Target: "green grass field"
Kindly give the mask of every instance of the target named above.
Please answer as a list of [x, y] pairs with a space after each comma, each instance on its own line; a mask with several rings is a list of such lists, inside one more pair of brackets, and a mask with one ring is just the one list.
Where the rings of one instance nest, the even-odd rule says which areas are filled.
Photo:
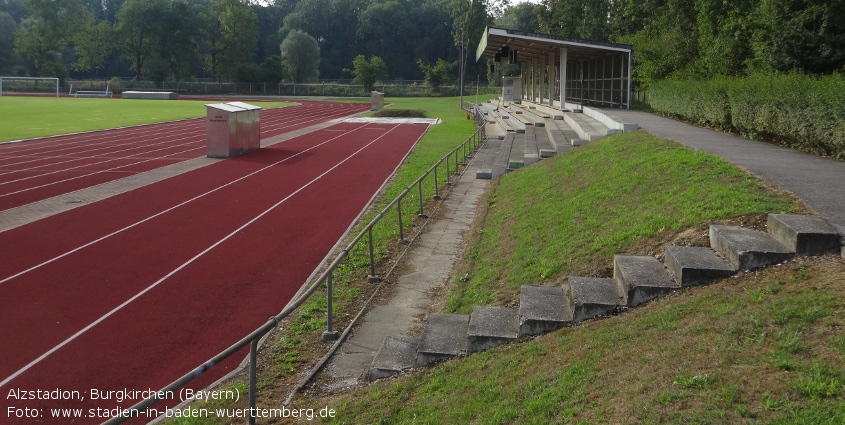
[[[6, 124], [0, 127], [0, 142], [120, 127], [206, 116], [205, 104], [214, 102], [188, 100], [166, 101], [116, 99], [28, 97], [3, 96], [0, 100], [0, 115]], [[280, 107], [294, 105], [288, 102], [251, 102], [264, 108]]]

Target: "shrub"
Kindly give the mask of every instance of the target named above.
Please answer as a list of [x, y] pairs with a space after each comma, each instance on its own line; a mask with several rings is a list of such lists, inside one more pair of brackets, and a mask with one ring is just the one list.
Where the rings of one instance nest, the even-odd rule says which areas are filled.
[[710, 80], [664, 80], [655, 82], [649, 92], [649, 104], [657, 111], [689, 120], [704, 125], [738, 132], [747, 137], [770, 141], [812, 153], [845, 159], [845, 105], [840, 98], [845, 91], [845, 76], [838, 74], [822, 77], [817, 77], [796, 73], [784, 74], [763, 74], [744, 77], [720, 77]]

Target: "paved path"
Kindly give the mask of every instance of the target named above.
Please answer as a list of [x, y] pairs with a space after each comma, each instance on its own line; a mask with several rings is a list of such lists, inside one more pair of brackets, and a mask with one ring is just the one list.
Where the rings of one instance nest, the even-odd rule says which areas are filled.
[[371, 308], [364, 316], [351, 335], [342, 345], [326, 366], [326, 371], [317, 378], [321, 385], [333, 391], [366, 382], [371, 363], [386, 336], [416, 337], [433, 305], [438, 303], [438, 295], [433, 292], [443, 287], [460, 252], [465, 232], [471, 228], [479, 201], [490, 180], [475, 179], [475, 174], [481, 161], [477, 154], [441, 205], [442, 211], [438, 219], [430, 221], [422, 234], [415, 240], [407, 253], [402, 275], [386, 283], [396, 288], [388, 299]]
[[640, 128], [658, 136], [678, 142], [692, 148], [718, 156], [756, 175], [774, 186], [790, 191], [832, 224], [838, 227], [841, 233], [845, 233], [845, 162], [797, 151], [767, 143], [755, 141], [716, 131], [705, 129], [640, 111], [622, 110], [613, 110], [613, 114], [625, 122], [637, 122]]

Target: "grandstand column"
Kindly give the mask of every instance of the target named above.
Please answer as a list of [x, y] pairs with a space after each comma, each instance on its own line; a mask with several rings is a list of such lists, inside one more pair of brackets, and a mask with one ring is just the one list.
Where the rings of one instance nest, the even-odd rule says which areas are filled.
[[549, 86], [548, 89], [549, 106], [554, 106], [554, 99], [555, 77], [555, 53], [553, 48], [549, 53], [549, 65], [548, 82]]
[[545, 83], [545, 56], [540, 55], [539, 62], [539, 96], [538, 103], [543, 105], [543, 94], [545, 90], [544, 81]]
[[568, 53], [567, 47], [561, 47], [560, 50], [559, 67], [560, 77], [560, 95], [561, 109], [565, 109], [566, 97], [567, 59]]
[[530, 93], [530, 98], [532, 102], [536, 102], [536, 92], [535, 88], [536, 82], [537, 62], [536, 58], [532, 58], [531, 63], [531, 80], [530, 82], [531, 86]]

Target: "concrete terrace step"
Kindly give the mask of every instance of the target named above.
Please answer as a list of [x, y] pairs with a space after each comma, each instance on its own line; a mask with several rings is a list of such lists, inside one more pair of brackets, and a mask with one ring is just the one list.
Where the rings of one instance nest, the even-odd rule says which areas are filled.
[[563, 120], [564, 112], [559, 109], [555, 107], [554, 108], [547, 105], [541, 105], [534, 102], [527, 101], [523, 100], [522, 104], [530, 109], [536, 110], [541, 115], [545, 118], [550, 118], [554, 120]]
[[515, 113], [518, 119], [528, 125], [532, 125], [538, 127], [543, 127], [545, 124], [545, 118], [533, 112], [528, 108], [513, 104], [509, 109]]
[[535, 130], [535, 141], [538, 154], [540, 158], [547, 158], [551, 157], [555, 155], [557, 151], [555, 147], [550, 140], [548, 131], [545, 129], [540, 130]]
[[476, 155], [479, 158], [483, 158], [482, 163], [476, 173], [476, 178], [481, 179], [492, 179], [505, 174], [507, 166], [505, 162], [509, 153], [513, 138], [515, 137], [514, 133], [508, 133], [503, 140], [488, 140]]
[[555, 149], [556, 153], [563, 153], [575, 146], [581, 146], [584, 142], [581, 140], [579, 135], [564, 121], [559, 121], [547, 120], [546, 125], [546, 130], [550, 141]]
[[520, 336], [529, 335], [537, 335], [555, 330], [571, 324], [573, 319], [573, 312], [569, 293], [561, 286], [544, 286], [522, 285], [520, 289], [520, 302], [519, 306], [520, 328], [519, 332]]
[[500, 307], [494, 307], [476, 306], [470, 316], [467, 334], [467, 353], [483, 351], [514, 340], [519, 337], [519, 315], [516, 309]]
[[726, 260], [718, 255], [714, 249], [704, 247], [666, 246], [664, 261], [667, 267], [673, 274], [682, 287], [686, 287], [705, 283], [733, 275], [737, 271]]
[[672, 278], [662, 263], [655, 257], [648, 255], [614, 255], [614, 277], [622, 287], [626, 297], [625, 303], [630, 307], [635, 307], [665, 293], [681, 287]]
[[469, 319], [468, 315], [433, 313], [428, 318], [421, 336], [415, 362], [416, 366], [423, 366], [458, 356], [467, 354], [467, 339]]
[[513, 132], [516, 130], [511, 126], [510, 113], [506, 111], [499, 108], [495, 105], [488, 103], [483, 104], [483, 106], [487, 111], [488, 123], [494, 123], [501, 127], [503, 131], [508, 132]]
[[625, 293], [621, 285], [616, 279], [610, 278], [601, 278], [579, 277], [569, 276], [569, 283], [573, 305], [573, 324], [590, 319], [597, 316], [608, 314], [625, 305]]
[[839, 248], [841, 244], [839, 234], [830, 224], [820, 217], [816, 216], [771, 214], [767, 218], [767, 226], [770, 234], [782, 244], [800, 255], [813, 255], [833, 251]]
[[401, 337], [387, 336], [375, 357], [372, 363], [369, 374], [369, 380], [372, 381], [395, 375], [415, 367], [419, 340], [415, 339]]
[[746, 229], [739, 227], [719, 225], [711, 225], [709, 233], [711, 246], [737, 270], [750, 270], [782, 262], [794, 256], [794, 251], [786, 247], [771, 235], [758, 231]]
[[530, 127], [526, 129], [525, 138], [525, 143], [523, 155], [524, 165], [530, 165], [538, 162], [540, 158], [537, 140], [539, 134], [545, 133], [544, 129], [538, 129], [535, 127]]
[[[511, 145], [511, 148], [505, 161], [507, 171], [513, 171], [525, 165], [525, 160], [524, 158], [526, 146], [526, 141], [525, 132], [516, 134]], [[533, 132], [533, 126], [528, 128]]]
[[447, 314], [432, 314], [427, 321], [420, 340], [392, 337], [386, 338], [370, 369], [370, 380], [396, 374], [416, 366], [421, 366], [463, 354], [486, 350], [526, 335], [538, 335], [602, 315], [613, 313], [626, 306], [634, 307], [670, 291], [730, 276], [740, 269], [751, 269], [783, 261], [794, 255], [793, 245], [803, 253], [825, 253], [837, 249], [842, 243], [841, 236], [826, 222], [818, 217], [789, 215], [770, 215], [768, 226], [771, 231], [790, 245], [786, 246], [773, 236], [766, 233], [737, 227], [714, 225], [710, 227], [711, 244], [716, 248], [673, 246], [665, 247], [665, 265], [653, 256], [624, 254], [614, 255], [614, 278], [569, 277], [567, 284], [556, 286], [523, 285], [520, 290], [519, 309], [477, 305], [470, 316]]
[[582, 113], [566, 113], [564, 116], [564, 121], [578, 134], [579, 138], [588, 142], [598, 140], [610, 134], [609, 129], [603, 124], [592, 118], [587, 116]]

